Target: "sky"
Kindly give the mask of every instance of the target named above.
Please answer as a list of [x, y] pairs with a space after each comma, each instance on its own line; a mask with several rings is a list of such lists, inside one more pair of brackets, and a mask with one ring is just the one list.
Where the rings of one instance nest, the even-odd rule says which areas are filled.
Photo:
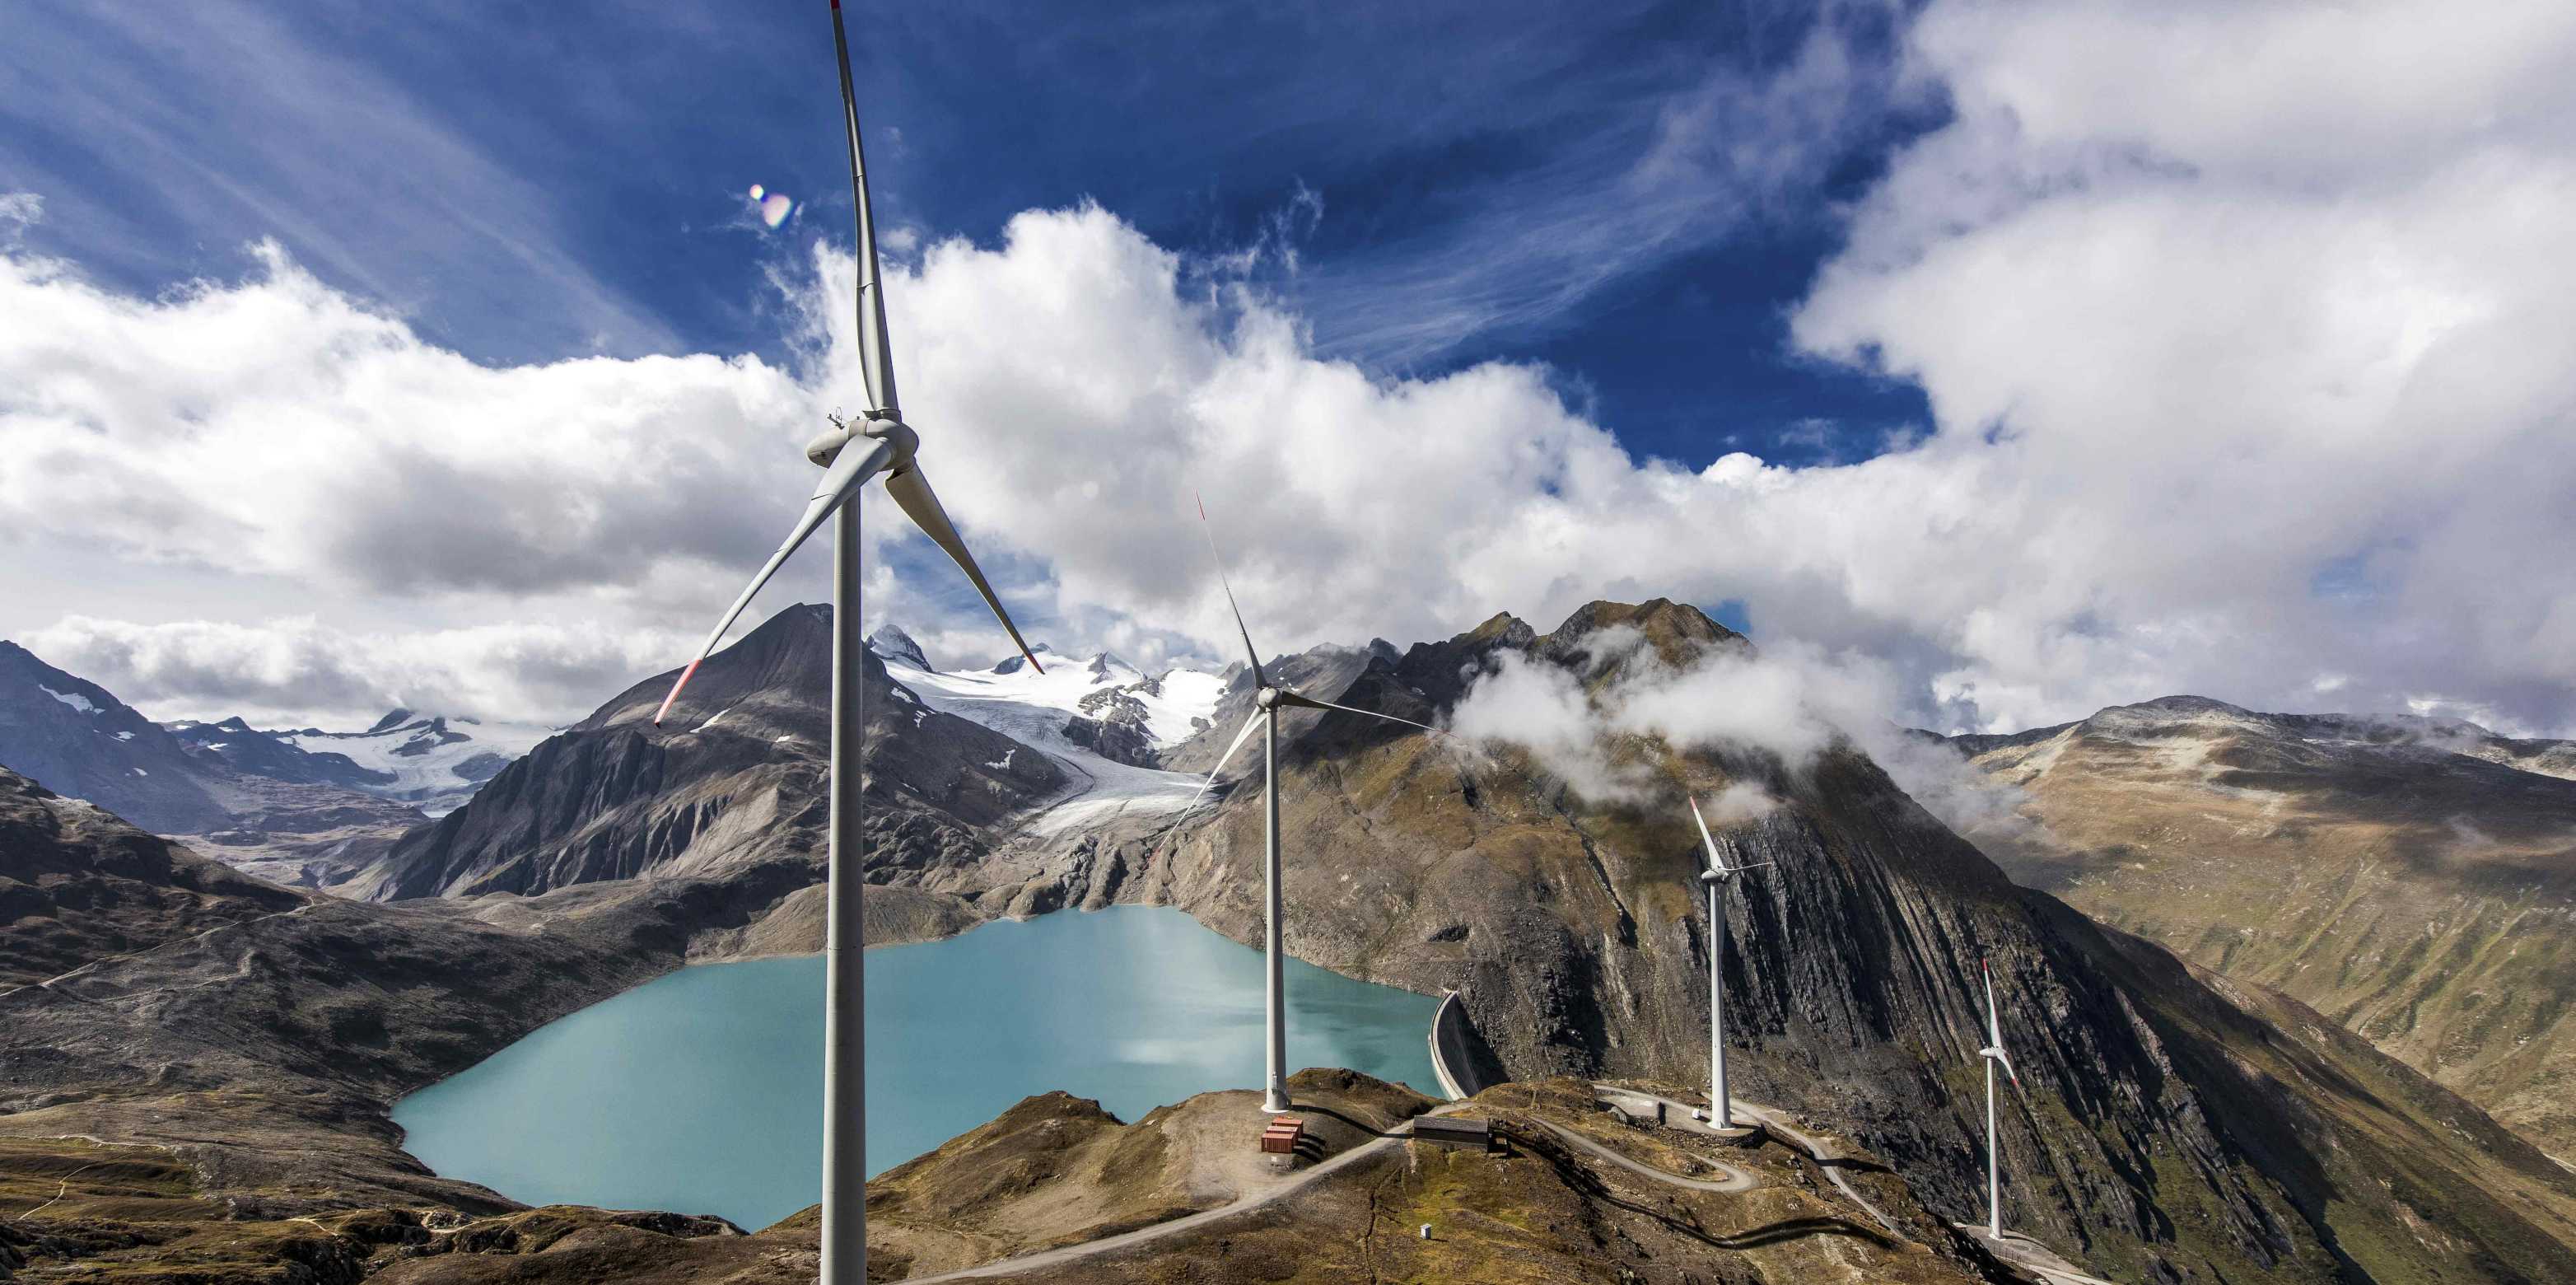
[[[1444, 637], [1506, 610], [1546, 628], [1589, 599], [1667, 596], [1722, 610], [1768, 648], [1866, 679], [1889, 719], [1948, 730], [2022, 728], [2179, 691], [2270, 709], [2444, 713], [2527, 734], [2576, 729], [2576, 368], [2563, 358], [2576, 274], [2576, 13], [2562, 4], [1927, 3], [854, 6], [854, 62], [885, 243], [896, 366], [937, 487], [1031, 637], [1155, 665], [1232, 659], [1192, 495], [1204, 493], [1260, 646]], [[388, 705], [559, 721], [680, 660], [784, 530], [812, 480], [798, 448], [831, 410], [860, 410], [851, 329], [850, 202], [824, 5], [92, 6], [32, 0], [0, 53], [0, 632], [159, 715], [366, 723]], [[988, 664], [1009, 646], [938, 553], [870, 502], [867, 618], [902, 622], [944, 664]], [[753, 615], [825, 595], [822, 548], [799, 557]], [[746, 194], [755, 183], [796, 203], [773, 228]]]

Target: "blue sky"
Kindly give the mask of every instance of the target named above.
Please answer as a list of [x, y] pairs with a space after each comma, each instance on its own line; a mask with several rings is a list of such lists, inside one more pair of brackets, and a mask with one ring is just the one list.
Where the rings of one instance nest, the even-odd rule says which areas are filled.
[[[1537, 359], [1633, 451], [1700, 465], [1733, 448], [1788, 462], [1864, 457], [1926, 416], [1916, 388], [1792, 353], [1784, 318], [1843, 235], [1840, 208], [1881, 173], [1891, 150], [1940, 122], [1939, 101], [1891, 102], [1895, 17], [1882, 9], [1697, 4], [1132, 4], [857, 5], [854, 50], [879, 197], [892, 225], [989, 243], [1018, 211], [1095, 200], [1168, 248], [1214, 254], [1266, 251], [1253, 277], [1304, 315], [1321, 350], [1393, 374], [1433, 374], [1486, 358]], [[798, 269], [804, 239], [850, 235], [827, 13], [821, 3], [706, 7], [616, 3], [119, 7], [40, 3], [48, 20], [20, 24], [0, 105], [0, 189], [42, 193], [49, 213], [27, 242], [133, 293], [245, 272], [247, 243], [270, 237], [326, 282], [401, 311], [431, 340], [487, 362], [528, 362], [589, 353], [780, 351], [781, 327], [765, 271]], [[1791, 118], [1750, 97], [1793, 74], [1822, 24], [1854, 63], [1797, 95]], [[740, 194], [756, 181], [805, 202], [780, 235], [749, 225]], [[1661, 146], [1671, 173], [1636, 182]]]

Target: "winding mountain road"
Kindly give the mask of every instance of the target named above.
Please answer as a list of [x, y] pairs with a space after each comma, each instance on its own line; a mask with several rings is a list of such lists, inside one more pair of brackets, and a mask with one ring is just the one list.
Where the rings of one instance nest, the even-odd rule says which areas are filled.
[[[1744, 1102], [1729, 1095], [1733, 1109], [1758, 1121], [1775, 1136], [1805, 1151], [1834, 1186], [1889, 1234], [1904, 1238], [1908, 1234], [1857, 1190], [1839, 1171], [1843, 1156], [1829, 1153], [1826, 1146], [1791, 1123], [1785, 1114], [1775, 1108]], [[1596, 1091], [1664, 1104], [1668, 1111], [1679, 1110], [1683, 1119], [1705, 1131], [1707, 1127], [1690, 1118], [1690, 1113], [1703, 1109], [1695, 1105], [1613, 1085], [1595, 1083]]]
[[1733, 1194], [1751, 1190], [1761, 1185], [1759, 1179], [1743, 1169], [1717, 1161], [1706, 1162], [1727, 1176], [1717, 1180], [1694, 1179], [1672, 1174], [1644, 1164], [1581, 1134], [1546, 1121], [1532, 1119], [1535, 1123], [1561, 1141], [1590, 1156], [1652, 1181], [1676, 1187], [1700, 1191]]

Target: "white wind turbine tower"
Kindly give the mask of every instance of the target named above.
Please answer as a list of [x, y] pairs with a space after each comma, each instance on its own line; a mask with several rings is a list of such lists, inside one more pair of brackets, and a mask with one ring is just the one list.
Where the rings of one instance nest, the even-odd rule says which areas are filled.
[[1265, 938], [1266, 1064], [1264, 1112], [1278, 1113], [1292, 1106], [1285, 1090], [1285, 1070], [1282, 920], [1283, 905], [1279, 824], [1277, 716], [1282, 707], [1343, 711], [1387, 720], [1439, 734], [1428, 725], [1384, 713], [1318, 700], [1274, 683], [1263, 667], [1235, 600], [1201, 500], [1199, 510], [1224, 591], [1246, 649], [1246, 658], [1256, 685], [1256, 708], [1182, 812], [1195, 806], [1257, 726], [1266, 729], [1264, 780], [1265, 828]]
[[2018, 1081], [2000, 1035], [1999, 1013], [1995, 998], [1990, 963], [1981, 959], [1988, 1011], [1987, 1044], [1977, 1051], [1985, 1066], [1986, 1110], [1989, 1151], [1989, 1235], [1999, 1241], [2002, 1236], [2000, 1213], [1999, 1143], [1997, 1124], [1996, 1070], [1999, 1065], [2016, 1089]]
[[719, 621], [698, 654], [681, 673], [653, 720], [659, 725], [687, 682], [755, 595], [826, 518], [835, 518], [826, 958], [824, 1130], [820, 1280], [826, 1285], [864, 1285], [866, 1278], [863, 1035], [862, 803], [861, 758], [865, 722], [861, 620], [860, 489], [872, 477], [884, 475], [888, 493], [916, 525], [956, 561], [1034, 668], [1042, 670], [943, 510], [917, 460], [918, 437], [899, 415], [881, 287], [877, 248], [840, 1], [831, 4], [857, 224], [857, 326], [862, 372], [872, 407], [859, 425], [839, 423], [806, 445], [806, 455], [827, 470], [788, 536]]
[[1724, 889], [1738, 873], [1775, 864], [1771, 862], [1742, 866], [1727, 863], [1693, 797], [1689, 804], [1703, 838], [1710, 864], [1700, 879], [1706, 891], [1712, 940], [1709, 962], [1712, 1012], [1711, 1031], [1711, 1124], [1719, 1129], [1732, 1128], [1731, 1099], [1729, 1095], [1723, 1025], [1724, 1016], [1722, 963], [1730, 938], [1730, 927], [1721, 898]]

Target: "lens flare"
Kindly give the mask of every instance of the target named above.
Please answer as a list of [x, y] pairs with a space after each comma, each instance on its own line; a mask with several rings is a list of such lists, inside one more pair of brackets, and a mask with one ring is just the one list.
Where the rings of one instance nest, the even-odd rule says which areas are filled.
[[756, 203], [762, 201], [765, 191], [763, 185], [756, 183], [749, 188], [748, 199]]
[[770, 193], [760, 203], [760, 214], [766, 225], [773, 229], [779, 227], [789, 216], [793, 208], [793, 201], [783, 193]]

